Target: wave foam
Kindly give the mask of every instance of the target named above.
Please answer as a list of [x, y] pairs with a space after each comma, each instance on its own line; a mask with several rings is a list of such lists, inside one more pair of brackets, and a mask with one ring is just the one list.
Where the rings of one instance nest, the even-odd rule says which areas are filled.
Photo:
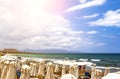
[[87, 59], [79, 59], [79, 61], [87, 62], [89, 60]]
[[101, 61], [101, 59], [91, 59], [91, 61]]

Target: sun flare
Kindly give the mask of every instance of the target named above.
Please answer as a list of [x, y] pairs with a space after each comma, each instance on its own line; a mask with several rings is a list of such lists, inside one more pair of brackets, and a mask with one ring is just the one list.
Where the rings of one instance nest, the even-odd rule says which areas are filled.
[[42, 9], [46, 7], [50, 6], [50, 0], [33, 0], [35, 1], [31, 0], [26, 0], [24, 1], [23, 1], [26, 5], [27, 6], [30, 8], [38, 8]]

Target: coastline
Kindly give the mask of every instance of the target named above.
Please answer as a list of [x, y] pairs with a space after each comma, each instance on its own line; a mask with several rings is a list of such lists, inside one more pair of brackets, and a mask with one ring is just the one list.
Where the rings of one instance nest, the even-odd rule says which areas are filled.
[[[112, 66], [117, 63], [115, 63], [117, 61], [114, 62], [112, 61], [108, 59], [106, 60], [101, 58], [93, 58], [95, 57], [91, 58], [93, 57], [89, 58], [85, 57], [87, 55], [85, 52], [85, 55], [81, 54], [80, 52], [80, 54], [70, 53], [71, 54], [65, 53], [60, 54], [62, 53], [38, 53], [34, 54], [30, 53], [32, 54], [26, 53], [28, 54], [14, 54], [12, 55], [18, 56], [27, 57], [31, 57], [32, 59], [36, 58], [40, 58], [52, 60], [72, 60], [70, 61], [74, 60], [72, 61], [78, 61], [78, 62], [82, 59], [83, 62], [86, 62], [83, 60], [87, 60], [87, 62], [89, 62], [97, 64], [97, 68], [104, 70], [106, 66], [106, 62], [107, 64], [108, 62], [107, 67], [108, 65], [111, 70], [111, 72], [113, 72], [120, 71], [120, 66]], [[80, 59], [80, 57], [78, 58], [77, 59], [76, 54], [78, 56], [79, 55], [84, 55], [82, 56], [81, 57]], [[89, 57], [95, 54], [88, 54], [88, 55]], [[100, 54], [96, 54], [94, 55], [98, 55]], [[109, 66], [109, 62], [110, 63], [112, 64], [110, 64]], [[109, 55], [112, 56], [112, 55], [113, 54]], [[107, 53], [106, 56], [108, 55]], [[92, 60], [94, 59], [94, 61]], [[111, 62], [112, 62], [114, 63], [112, 63]]]
[[[21, 69], [22, 67], [22, 66], [26, 65], [28, 65], [24, 67], [26, 68], [27, 66], [28, 68], [31, 67], [31, 66], [33, 62], [33, 66], [37, 67], [38, 64], [42, 62], [44, 62], [44, 65], [47, 65], [43, 67], [45, 67], [50, 66], [46, 64], [48, 64], [52, 65], [53, 68], [56, 68], [56, 65], [58, 65], [60, 70], [59, 74], [62, 73], [62, 68], [65, 64], [66, 75], [68, 73], [70, 73], [70, 67], [73, 67], [77, 65], [79, 70], [79, 73], [80, 77], [85, 76], [85, 74], [83, 73], [87, 72], [91, 74], [92, 76], [92, 70], [94, 66], [95, 63], [90, 62], [86, 61], [87, 62], [83, 61], [79, 61], [68, 59], [69, 58], [64, 59], [50, 58], [45, 58], [30, 56], [32, 57], [28, 56], [27, 57], [25, 56], [21, 56], [17, 54], [17, 57], [16, 54], [8, 54], [4, 56], [2, 56], [1, 60], [8, 61], [12, 61], [16, 63], [18, 63], [17, 66], [17, 67]], [[100, 67], [96, 66], [95, 68], [99, 71], [100, 71], [102, 75], [101, 74], [102, 78], [105, 71], [105, 67]], [[111, 67], [109, 67], [110, 71], [110, 73], [115, 73], [119, 71], [120, 71], [120, 68], [114, 71], [111, 71]], [[32, 76], [31, 74], [31, 78], [38, 77], [36, 76]], [[21, 63], [21, 67], [19, 64]], [[33, 71], [35, 70], [37, 69], [33, 69]], [[75, 74], [72, 72], [71, 72], [71, 73]], [[75, 71], [77, 70], [76, 68]], [[26, 55], [28, 55], [27, 53]], [[61, 74], [60, 76], [62, 76]], [[21, 59], [18, 59], [19, 58]]]

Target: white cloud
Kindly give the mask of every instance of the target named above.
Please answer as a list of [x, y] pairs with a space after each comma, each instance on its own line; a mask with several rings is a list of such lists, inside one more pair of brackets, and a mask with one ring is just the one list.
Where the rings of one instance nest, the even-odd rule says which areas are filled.
[[109, 38], [112, 39], [110, 38], [115, 39], [119, 38], [119, 36], [110, 34], [104, 34], [101, 36], [105, 38]]
[[[50, 13], [47, 12], [42, 10], [41, 9], [39, 5], [33, 5], [31, 1], [31, 3], [28, 2], [32, 0], [21, 0], [18, 2], [16, 1], [13, 5], [12, 2], [13, 0], [9, 0], [9, 2], [10, 3], [7, 3], [3, 1], [0, 4], [0, 48], [17, 48], [21, 49], [28, 48], [40, 49], [41, 48], [46, 49], [50, 48], [63, 49], [69, 49], [86, 46], [86, 42], [88, 41], [92, 41], [92, 40], [85, 36], [87, 32], [83, 31], [76, 31], [71, 28], [71, 22], [70, 24], [69, 20], [65, 19], [63, 16]], [[39, 0], [36, 0], [36, 2], [39, 2]], [[8, 1], [8, 0], [4, 0], [7, 1]]]
[[97, 42], [89, 42], [86, 44], [90, 45], [95, 46], [97, 47], [107, 45], [105, 43]]
[[113, 11], [111, 10], [106, 12], [104, 15], [104, 17], [97, 20], [98, 21], [89, 22], [88, 24], [91, 26], [116, 26], [120, 27], [120, 9], [119, 9], [115, 11]]
[[[39, 5], [33, 5], [36, 4], [31, 2], [31, 0], [22, 0], [18, 2], [16, 0], [14, 4], [11, 2], [15, 0], [11, 0], [7, 3], [8, 2], [4, 2], [9, 0], [7, 0], [4, 1], [1, 1], [0, 6], [0, 48], [37, 48], [35, 49], [44, 48], [59, 48], [63, 49], [68, 48], [73, 48], [79, 46], [83, 40], [83, 37], [80, 35], [84, 32], [82, 31], [76, 31], [72, 30], [71, 25], [71, 23], [66, 19], [60, 15], [52, 14], [42, 10], [41, 9]], [[36, 3], [39, 2], [39, 0], [34, 1], [36, 2]]]
[[88, 18], [94, 18], [100, 15], [97, 13], [95, 13], [95, 14], [83, 16], [83, 18], [87, 19]]
[[97, 34], [99, 32], [95, 31], [88, 31], [87, 33], [88, 35]]
[[88, 0], [79, 0], [81, 4], [82, 3], [84, 3]]
[[90, 1], [85, 2], [84, 0], [85, 3], [73, 6], [73, 7], [67, 9], [67, 12], [73, 11], [86, 8], [94, 6], [98, 6], [103, 4], [107, 1], [105, 0], [92, 0]]
[[99, 42], [101, 43], [97, 43], [96, 46], [105, 46], [107, 44], [105, 43]]

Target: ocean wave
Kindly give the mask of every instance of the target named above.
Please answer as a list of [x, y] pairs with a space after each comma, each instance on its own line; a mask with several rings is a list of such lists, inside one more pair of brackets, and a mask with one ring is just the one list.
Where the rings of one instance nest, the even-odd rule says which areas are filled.
[[95, 62], [100, 61], [101, 61], [101, 59], [91, 59], [91, 61], [97, 61]]
[[[109, 67], [110, 70], [115, 70], [113, 69], [117, 70], [120, 70], [120, 67]], [[97, 69], [103, 69], [103, 70], [107, 67], [103, 66], [96, 66]], [[94, 66], [89, 66], [91, 68]]]
[[87, 59], [77, 59], [80, 61], [87, 62], [89, 60]]

